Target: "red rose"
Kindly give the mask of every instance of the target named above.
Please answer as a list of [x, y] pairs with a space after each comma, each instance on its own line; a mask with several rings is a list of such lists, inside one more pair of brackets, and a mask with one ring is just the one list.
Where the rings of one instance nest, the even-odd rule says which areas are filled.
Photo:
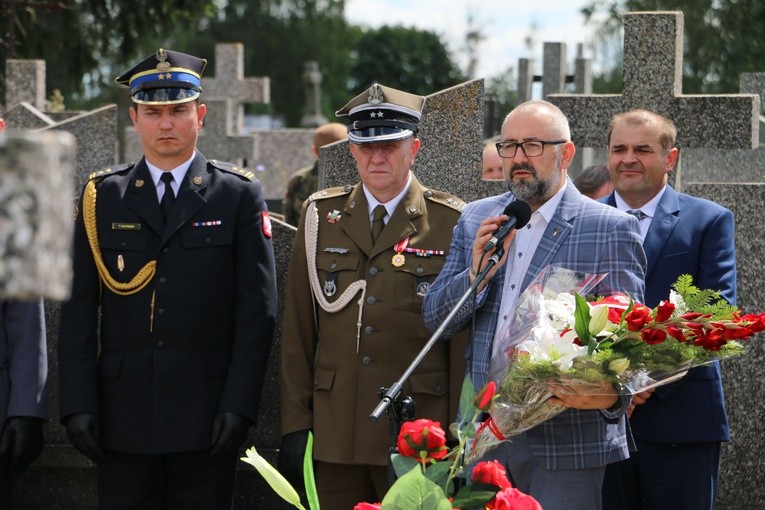
[[431, 459], [442, 459], [448, 452], [446, 445], [446, 440], [445, 433], [437, 422], [426, 419], [419, 419], [414, 421], [406, 422], [402, 425], [397, 442], [397, 447], [400, 454], [408, 457], [417, 459], [419, 462], [424, 463]]
[[506, 488], [496, 494], [495, 499], [485, 507], [490, 510], [542, 510], [541, 505], [533, 497], [522, 492], [514, 488]]
[[666, 338], [667, 334], [665, 331], [657, 329], [646, 329], [641, 332], [641, 338], [645, 343], [650, 345], [662, 343]]
[[633, 310], [629, 313], [625, 319], [627, 323], [629, 331], [639, 331], [651, 320], [650, 309], [644, 305], [636, 304]]
[[710, 331], [701, 331], [692, 342], [696, 345], [712, 351], [718, 351], [721, 347], [727, 343], [727, 340], [721, 335], [719, 330], [714, 330]]
[[661, 301], [658, 306], [656, 313], [655, 322], [663, 322], [670, 318], [675, 309], [675, 305], [673, 303], [666, 301]]
[[493, 485], [503, 489], [512, 487], [511, 483], [508, 480], [504, 466], [495, 460], [478, 463], [473, 469], [472, 476], [473, 483], [483, 483]]
[[474, 406], [479, 410], [483, 412], [488, 411], [492, 403], [494, 396], [496, 392], [496, 384], [494, 381], [490, 381], [479, 391], [474, 400]]
[[361, 502], [363, 503], [359, 503], [354, 506], [354, 510], [380, 510], [382, 504], [378, 503], [371, 503]]

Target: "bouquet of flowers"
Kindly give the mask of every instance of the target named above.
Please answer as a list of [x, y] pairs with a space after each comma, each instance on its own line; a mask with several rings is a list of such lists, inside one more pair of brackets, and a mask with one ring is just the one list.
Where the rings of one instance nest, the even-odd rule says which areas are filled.
[[[458, 489], [454, 478], [466, 477], [464, 462], [465, 445], [468, 439], [475, 437], [475, 423], [480, 414], [487, 411], [496, 397], [496, 385], [492, 381], [476, 395], [470, 379], [466, 377], [460, 397], [460, 407], [463, 411], [461, 422], [452, 424], [450, 429], [458, 440], [457, 445], [451, 449], [446, 446], [446, 434], [437, 422], [423, 419], [403, 423], [397, 439], [397, 447], [400, 453], [393, 455], [391, 461], [398, 477], [381, 503], [359, 503], [353, 510], [450, 510], [454, 508], [465, 510], [542, 510], [540, 504], [532, 497], [514, 488], [508, 480], [504, 467], [496, 461], [478, 463], [472, 470], [471, 483]], [[251, 446], [241, 460], [253, 466], [280, 497], [299, 510], [304, 510], [298, 491]], [[310, 510], [320, 510], [313, 469], [313, 437], [310, 432], [304, 457], [303, 470], [307, 500]]]
[[489, 377], [498, 382], [499, 397], [490, 410], [491, 417], [478, 430], [469, 459], [476, 459], [505, 439], [529, 429], [563, 412], [566, 408], [550, 402], [549, 385], [591, 395], [603, 394], [603, 388], [614, 388], [621, 394], [634, 394], [672, 382], [684, 376], [690, 368], [743, 353], [744, 347], [740, 342], [765, 329], [765, 314], [744, 314], [721, 298], [718, 292], [696, 288], [689, 274], [680, 276], [667, 299], [652, 309], [620, 294], [596, 298], [588, 302], [584, 297], [606, 276], [579, 273], [549, 265], [519, 298], [515, 313], [502, 328], [494, 346]]

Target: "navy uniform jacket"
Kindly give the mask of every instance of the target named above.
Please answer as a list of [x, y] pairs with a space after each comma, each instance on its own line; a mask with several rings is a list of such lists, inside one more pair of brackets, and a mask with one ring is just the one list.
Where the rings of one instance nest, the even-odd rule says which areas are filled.
[[[736, 269], [734, 239], [734, 219], [730, 211], [711, 201], [679, 193], [668, 186], [659, 203], [643, 244], [647, 258], [645, 304], [653, 308], [663, 299], [668, 299], [670, 288], [680, 274], [690, 274], [696, 286], [720, 291], [722, 297], [732, 304], [736, 302]], [[630, 425], [634, 436], [643, 440], [661, 443], [679, 443], [730, 440], [730, 434], [724, 404], [720, 365], [716, 362], [709, 365], [692, 369], [678, 382], [658, 387], [645, 404], [636, 407], [630, 419]], [[615, 207], [614, 193], [602, 200]]]
[[98, 173], [96, 209], [98, 241], [106, 270], [118, 282], [129, 282], [146, 263], [156, 259], [156, 275], [142, 290], [130, 295], [118, 295], [101, 284], [84, 226], [82, 198], [75, 225], [73, 290], [70, 300], [62, 305], [59, 343], [60, 417], [76, 413], [94, 413], [99, 416], [104, 448], [143, 455], [209, 449], [214, 418], [218, 412], [232, 412], [256, 420], [276, 311], [275, 271], [269, 221], [260, 183], [230, 164], [206, 160], [198, 151], [182, 183], [166, 226], [163, 220], [155, 187], [144, 160]]

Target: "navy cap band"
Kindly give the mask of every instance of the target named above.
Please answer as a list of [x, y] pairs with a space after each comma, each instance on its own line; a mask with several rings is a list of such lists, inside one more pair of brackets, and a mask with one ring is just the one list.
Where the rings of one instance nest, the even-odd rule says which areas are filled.
[[146, 90], [141, 90], [133, 93], [131, 97], [133, 102], [140, 104], [158, 104], [156, 105], [183, 103], [195, 100], [200, 96], [200, 91], [189, 88], [153, 88]]

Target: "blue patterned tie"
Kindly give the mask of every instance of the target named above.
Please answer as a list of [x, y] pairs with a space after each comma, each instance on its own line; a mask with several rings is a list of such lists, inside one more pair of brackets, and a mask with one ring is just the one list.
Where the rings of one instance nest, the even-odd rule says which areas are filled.
[[627, 210], [626, 212], [631, 215], [632, 215], [638, 219], [638, 221], [642, 221], [644, 219], [648, 217], [647, 214], [640, 210]]

